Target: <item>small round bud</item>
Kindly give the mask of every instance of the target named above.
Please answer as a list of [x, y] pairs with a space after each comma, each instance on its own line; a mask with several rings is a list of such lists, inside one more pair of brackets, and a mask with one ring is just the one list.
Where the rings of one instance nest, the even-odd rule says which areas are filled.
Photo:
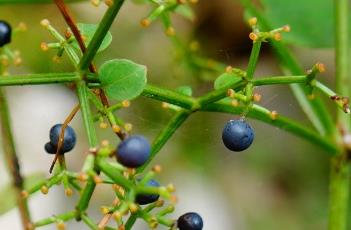
[[321, 73], [322, 73], [326, 71], [325, 65], [322, 63], [317, 63], [316, 66], [320, 74]]
[[234, 99], [231, 101], [231, 105], [235, 107], [239, 106], [239, 104], [240, 104], [238, 100]]
[[49, 188], [47, 186], [43, 185], [40, 190], [41, 190], [41, 191], [44, 195], [48, 194], [49, 190]]
[[262, 95], [255, 93], [253, 96], [254, 103], [255, 102], [260, 102], [262, 97]]
[[109, 213], [110, 211], [108, 207], [102, 206], [100, 209], [101, 213], [105, 215]]
[[65, 229], [65, 224], [62, 222], [60, 222], [56, 224], [58, 230], [65, 230], [66, 228]]
[[142, 27], [146, 27], [150, 26], [151, 22], [149, 19], [144, 19], [140, 21], [140, 23]]
[[22, 63], [22, 59], [20, 57], [16, 57], [14, 60], [14, 65], [18, 66], [19, 65]]
[[83, 182], [87, 181], [88, 177], [89, 176], [85, 173], [80, 173], [77, 179], [82, 182]]
[[138, 207], [135, 203], [131, 203], [130, 205], [129, 203], [129, 209], [131, 213], [136, 213], [138, 211]]
[[105, 0], [105, 4], [109, 7], [110, 7], [114, 4], [114, 0]]
[[44, 27], [48, 27], [50, 25], [50, 21], [48, 19], [44, 19], [39, 23]]
[[172, 193], [176, 191], [174, 190], [176, 190], [174, 185], [172, 184], [168, 184], [167, 186], [167, 190]]
[[235, 95], [235, 91], [232, 89], [228, 89], [227, 92], [227, 96], [231, 98], [233, 98]]
[[44, 42], [43, 41], [40, 45], [41, 50], [46, 51], [50, 50], [49, 49], [48, 44]]
[[92, 5], [96, 7], [99, 6], [100, 2], [100, 0], [92, 0], [90, 1]]
[[169, 36], [174, 36], [176, 33], [174, 28], [172, 27], [168, 27], [166, 31], [166, 35]]
[[117, 211], [113, 213], [113, 218], [118, 222], [121, 220], [122, 216], [121, 212]]
[[18, 29], [18, 30], [22, 31], [26, 31], [28, 29], [26, 24], [24, 22], [20, 22], [17, 27]]
[[121, 128], [117, 125], [113, 125], [112, 128], [115, 133], [119, 133], [121, 130]]
[[108, 124], [105, 122], [101, 122], [99, 125], [99, 126], [101, 129], [105, 129], [108, 128]]
[[125, 130], [128, 132], [130, 132], [131, 131], [133, 127], [132, 124], [128, 123], [127, 122], [124, 126]]
[[226, 67], [225, 72], [228, 73], [232, 73], [233, 69], [233, 67], [229, 65], [229, 66]]
[[273, 39], [277, 41], [280, 41], [282, 38], [281, 33], [274, 33], [273, 35]]
[[255, 26], [257, 23], [257, 18], [255, 17], [253, 17], [249, 19], [248, 22], [250, 26]]
[[169, 107], [169, 103], [163, 102], [162, 101], [161, 107], [164, 109], [168, 109]]
[[73, 195], [73, 190], [69, 188], [68, 188], [66, 189], [65, 190], [65, 195], [69, 197]]
[[276, 120], [278, 117], [278, 112], [274, 110], [270, 112], [270, 116], [272, 120]]
[[27, 191], [23, 190], [22, 192], [21, 190], [21, 197], [24, 199], [28, 198], [29, 194]]
[[249, 38], [253, 41], [257, 41], [258, 37], [258, 35], [252, 32], [249, 34]]
[[126, 108], [130, 106], [130, 101], [129, 100], [126, 100], [122, 101], [122, 105], [125, 109]]
[[316, 98], [315, 94], [311, 93], [313, 94], [308, 94], [307, 97], [309, 100], [314, 100]]
[[286, 25], [282, 27], [284, 32], [290, 32], [291, 29], [289, 25]]
[[107, 140], [103, 140], [101, 143], [102, 146], [104, 147], [108, 147], [109, 145], [109, 141]]
[[159, 165], [155, 165], [152, 169], [153, 172], [157, 173], [161, 173], [162, 169], [163, 168]]

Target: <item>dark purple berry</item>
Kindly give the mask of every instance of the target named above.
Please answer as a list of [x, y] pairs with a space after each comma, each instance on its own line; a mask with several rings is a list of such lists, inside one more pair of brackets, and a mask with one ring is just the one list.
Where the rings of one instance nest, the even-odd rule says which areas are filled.
[[[152, 203], [158, 200], [159, 198], [159, 194], [138, 194], [136, 197], [136, 203], [141, 204], [139, 205], [144, 205]], [[148, 181], [146, 185], [149, 186], [155, 187], [159, 187], [161, 185], [155, 180], [152, 179]]]
[[11, 41], [11, 37], [12, 31], [11, 27], [6, 21], [0, 20], [0, 47], [4, 47], [3, 46], [10, 43]]
[[[72, 127], [68, 126], [67, 126], [64, 132], [64, 139], [61, 147], [61, 151], [63, 152], [67, 152], [71, 151], [74, 147], [76, 143], [76, 135]], [[50, 141], [52, 145], [56, 148], [57, 148], [58, 143], [61, 132], [62, 124], [55, 124], [50, 130]]]
[[[50, 142], [49, 142], [45, 144], [44, 148], [47, 153], [52, 154], [56, 154], [56, 150], [57, 148]], [[64, 153], [61, 149], [60, 154], [64, 154]]]
[[131, 136], [124, 140], [118, 145], [116, 153], [117, 158], [118, 162], [127, 167], [132, 168], [136, 168], [141, 166], [149, 159], [151, 148], [149, 143], [147, 139], [142, 136], [136, 135], [135, 136]]
[[245, 121], [241, 119], [239, 120], [230, 120], [225, 126], [222, 133], [222, 139], [224, 144], [229, 150], [236, 151], [242, 151], [248, 148], [252, 143], [254, 139], [254, 132], [251, 126]]
[[202, 230], [203, 226], [203, 221], [200, 215], [194, 212], [191, 212], [184, 214], [178, 218], [177, 222], [177, 226], [179, 229], [180, 230]]

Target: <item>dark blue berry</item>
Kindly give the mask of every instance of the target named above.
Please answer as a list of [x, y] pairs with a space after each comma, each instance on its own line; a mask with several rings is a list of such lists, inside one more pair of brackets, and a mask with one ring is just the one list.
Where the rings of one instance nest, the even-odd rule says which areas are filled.
[[[49, 142], [45, 144], [44, 148], [47, 153], [52, 154], [56, 154], [56, 150], [57, 148], [50, 142]], [[64, 153], [61, 149], [60, 154], [64, 154]]]
[[142, 136], [136, 135], [135, 136], [131, 136], [124, 140], [118, 145], [116, 153], [117, 158], [118, 162], [127, 167], [134, 168], [140, 167], [141, 166], [149, 159], [151, 148], [149, 143], [147, 139]]
[[[158, 200], [159, 198], [159, 194], [138, 194], [136, 197], [136, 203], [141, 204], [139, 205], [144, 205], [152, 203]], [[148, 181], [146, 185], [149, 186], [155, 187], [159, 187], [161, 185], [155, 180], [152, 179]]]
[[236, 151], [242, 151], [248, 148], [252, 143], [254, 139], [254, 132], [251, 126], [245, 121], [241, 119], [239, 120], [230, 120], [225, 126], [222, 133], [222, 139], [224, 144], [229, 150]]
[[200, 215], [194, 212], [191, 212], [184, 214], [178, 218], [177, 222], [177, 226], [179, 229], [180, 230], [202, 230], [203, 226], [203, 221]]
[[[76, 143], [76, 135], [72, 127], [68, 126], [67, 126], [64, 132], [64, 139], [61, 147], [61, 151], [63, 152], [67, 152], [71, 151], [74, 147]], [[62, 124], [55, 124], [50, 130], [50, 141], [52, 145], [56, 148], [57, 148], [58, 143], [61, 132]]]
[[11, 35], [12, 31], [11, 27], [6, 21], [0, 20], [0, 47], [1, 47], [11, 42]]

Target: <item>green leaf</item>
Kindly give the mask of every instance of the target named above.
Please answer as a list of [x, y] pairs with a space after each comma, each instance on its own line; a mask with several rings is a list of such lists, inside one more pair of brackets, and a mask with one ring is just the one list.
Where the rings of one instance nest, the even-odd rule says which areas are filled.
[[264, 10], [264, 14], [268, 20], [269, 24], [274, 28], [280, 27], [286, 24], [289, 24], [291, 28], [291, 32], [283, 34], [284, 41], [297, 45], [311, 47], [334, 47], [334, 12], [333, 1], [329, 0], [286, 0], [282, 1], [278, 0], [261, 0]]
[[147, 78], [146, 79], [147, 70], [146, 66], [137, 64], [129, 60], [123, 59], [115, 59], [107, 62], [103, 64], [99, 70], [99, 76], [102, 86], [106, 93], [108, 97], [119, 101], [126, 100], [130, 100], [140, 95], [145, 87], [146, 86]]
[[224, 73], [221, 75], [215, 80], [214, 85], [214, 89], [226, 88], [231, 85], [236, 84], [234, 83], [238, 82], [242, 80], [242, 78], [233, 73]]
[[[96, 31], [98, 27], [98, 25], [92, 24], [86, 24], [78, 23], [77, 25], [81, 33], [85, 40], [84, 40], [86, 47], [88, 46]], [[102, 42], [98, 50], [98, 52], [100, 52], [108, 48], [112, 41], [112, 34], [109, 32], [108, 32]], [[78, 50], [80, 50], [80, 48], [77, 41], [75, 39], [72, 43], [72, 46]]]
[[187, 96], [192, 96], [192, 88], [189, 86], [181, 86], [177, 88], [176, 91]]
[[[4, 188], [0, 190], [0, 215], [1, 215], [7, 212], [16, 207], [16, 198], [14, 189], [12, 185], [13, 184], [9, 184], [4, 187]], [[36, 173], [26, 177], [24, 181], [24, 188], [27, 189], [31, 187], [41, 181], [45, 179], [45, 175], [41, 173]]]
[[182, 16], [191, 21], [194, 21], [195, 17], [195, 15], [192, 8], [188, 5], [182, 4], [183, 5], [179, 5], [175, 10], [175, 12]]

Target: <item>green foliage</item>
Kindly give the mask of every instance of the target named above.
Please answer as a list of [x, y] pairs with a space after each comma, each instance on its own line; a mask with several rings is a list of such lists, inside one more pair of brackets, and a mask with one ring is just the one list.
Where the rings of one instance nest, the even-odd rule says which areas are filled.
[[227, 86], [234, 85], [236, 83], [241, 81], [242, 79], [242, 78], [238, 76], [234, 73], [223, 73], [215, 80], [214, 85], [214, 89], [227, 88], [229, 87]]
[[325, 47], [333, 47], [334, 45], [334, 24], [333, 1], [327, 0], [286, 0], [282, 1], [272, 0], [261, 0], [264, 7], [264, 13], [268, 21], [273, 28], [281, 26], [283, 23], [291, 25], [291, 32], [285, 35], [284, 36], [284, 41], [297, 45], [320, 48]]
[[[86, 47], [88, 46], [92, 39], [98, 27], [98, 25], [92, 24], [88, 24], [78, 23], [77, 25], [79, 29], [80, 33], [81, 33], [85, 40], [84, 40]], [[112, 41], [112, 35], [109, 31], [104, 38], [98, 50], [98, 52], [100, 52], [108, 48]], [[79, 52], [80, 49], [78, 43], [75, 39], [72, 44]]]
[[[0, 2], [0, 6], [2, 4], [20, 4], [25, 3], [30, 4], [28, 3], [33, 4], [38, 4], [47, 3], [51, 3], [54, 1], [50, 0], [1, 0]], [[87, 1], [85, 0], [66, 0], [64, 1], [68, 3], [72, 2], [76, 2]]]
[[133, 62], [129, 60], [123, 59], [115, 59], [107, 62], [103, 64], [99, 70], [99, 78], [101, 82], [102, 86], [108, 96], [113, 99], [120, 101], [125, 100], [129, 100], [133, 99], [141, 94], [146, 84], [147, 80], [146, 76], [147, 72], [146, 66], [140, 65]]
[[[16, 207], [17, 203], [16, 202], [16, 198], [14, 189], [12, 185], [13, 184], [9, 184], [5, 186], [4, 186], [2, 190], [0, 190], [0, 204], [1, 202], [0, 209], [0, 215], [1, 215], [7, 212]], [[24, 188], [27, 189], [33, 186], [39, 182], [43, 180], [44, 180], [45, 176], [43, 173], [35, 173], [26, 177], [24, 183]]]
[[175, 90], [178, 92], [187, 96], [192, 96], [192, 88], [189, 86], [183, 86], [179, 87]]

